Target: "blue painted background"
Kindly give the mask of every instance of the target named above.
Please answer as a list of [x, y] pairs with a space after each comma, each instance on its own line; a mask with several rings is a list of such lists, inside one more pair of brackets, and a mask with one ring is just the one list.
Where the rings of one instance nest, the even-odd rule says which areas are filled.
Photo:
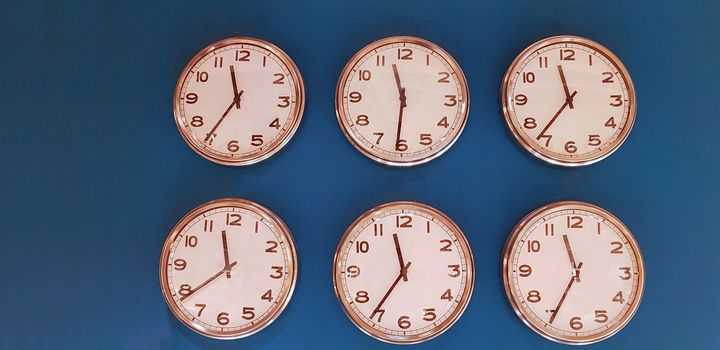
[[[413, 348], [548, 349], [564, 347], [538, 337], [515, 316], [505, 297], [500, 275], [501, 251], [508, 232], [525, 213], [551, 201], [571, 199], [593, 202], [618, 215], [633, 231], [644, 254], [648, 280], [643, 301], [633, 321], [616, 336], [591, 348], [604, 349], [720, 349], [719, 215], [720, 201], [718, 132], [720, 128], [720, 4], [716, 1], [378, 1], [284, 1], [162, 2], [20, 1], [0, 0], [0, 181], [2, 222], [0, 232], [0, 348], [105, 349], [264, 349], [311, 348], [384, 349], [392, 347], [363, 335], [343, 314], [333, 292], [331, 277], [332, 256], [342, 232], [361, 212], [386, 201], [406, 199], [426, 202], [449, 214], [465, 231], [475, 254], [477, 278], [474, 295], [462, 319], [443, 336]], [[299, 250], [300, 272], [295, 294], [284, 314], [270, 327], [253, 337], [229, 342], [206, 339], [184, 328], [169, 312], [160, 293], [157, 270], [160, 250], [167, 233], [181, 216], [200, 203], [227, 195], [249, 198], [272, 208], [292, 229]], [[587, 36], [611, 48], [627, 65], [638, 91], [638, 118], [629, 139], [614, 155], [596, 165], [579, 169], [552, 168], [529, 157], [506, 131], [499, 104], [499, 83], [509, 63], [525, 46], [541, 38], [563, 33]], [[438, 43], [457, 59], [469, 80], [471, 99], [469, 122], [461, 138], [449, 152], [429, 164], [405, 170], [386, 168], [365, 158], [346, 141], [334, 117], [333, 92], [341, 69], [355, 51], [377, 38], [401, 34], [416, 35]], [[215, 165], [197, 156], [182, 140], [173, 121], [171, 99], [177, 76], [190, 57], [207, 44], [235, 33], [260, 37], [276, 43], [296, 61], [306, 82], [307, 100], [303, 123], [292, 142], [278, 155], [256, 166], [238, 169]]]

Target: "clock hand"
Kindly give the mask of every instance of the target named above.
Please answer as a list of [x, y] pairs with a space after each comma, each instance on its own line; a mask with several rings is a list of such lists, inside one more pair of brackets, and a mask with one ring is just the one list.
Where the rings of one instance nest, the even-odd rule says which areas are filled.
[[[236, 78], [233, 65], [230, 65], [231, 78], [233, 87], [233, 96], [238, 96], [238, 88], [236, 80]], [[240, 99], [237, 99], [235, 103], [236, 109], [240, 109]]]
[[579, 282], [579, 271], [582, 266], [583, 262], [580, 262], [574, 272], [557, 305], [553, 311], [548, 324], [552, 324], [566, 297], [569, 291], [573, 285], [577, 278]]
[[405, 89], [402, 85], [400, 79], [400, 78], [396, 63], [392, 65], [392, 66], [395, 79], [399, 94], [400, 105], [399, 110], [398, 123], [396, 137], [395, 150], [399, 152], [399, 146], [401, 138], [402, 123], [404, 108], [408, 107], [407, 106], [406, 101]]
[[392, 64], [392, 67], [394, 75], [395, 80], [399, 94], [401, 101], [401, 106], [402, 104], [402, 96], [404, 96], [404, 94], [399, 75], [398, 69], [396, 64]]
[[222, 239], [224, 258], [226, 276], [228, 279], [231, 278], [231, 274], [229, 266], [230, 266], [229, 260], [228, 249], [227, 241], [226, 232], [225, 230], [222, 230]]
[[400, 147], [402, 124], [404, 108], [406, 107], [405, 102], [405, 96], [404, 94], [405, 88], [402, 88], [401, 93], [401, 102], [399, 112], [397, 130], [395, 148], [396, 151], [400, 151]]
[[407, 273], [404, 262], [402, 254], [399, 243], [399, 240], [397, 234], [393, 234], [394, 243], [395, 243], [396, 252], [400, 266], [401, 270], [400, 272], [402, 277], [404, 281], [408, 281]]
[[562, 83], [567, 102], [570, 109], [574, 109], [573, 101], [573, 97], [570, 93], [568, 88], [566, 79], [561, 65], [557, 66]]
[[204, 141], [205, 142], [207, 142], [211, 140], [214, 136], [213, 136], [216, 130], [228, 114], [234, 105], [239, 105], [241, 97], [245, 90], [241, 90], [234, 98], [232, 102], [226, 110], [218, 121], [207, 135]]
[[578, 268], [576, 263], [574, 257], [567, 235], [563, 235], [563, 239], [567, 253], [571, 263], [573, 269], [577, 269]]
[[403, 277], [402, 269], [403, 269], [406, 273], [411, 264], [411, 262], [409, 262], [403, 267], [405, 268], [401, 268], [401, 271], [398, 276], [394, 281], [383, 297], [378, 304], [374, 310], [375, 313], [375, 311], [379, 311], [380, 309], [391, 293]]
[[569, 104], [572, 99], [577, 93], [577, 91], [575, 91], [570, 95], [570, 99], [565, 101], [565, 102], [551, 119], [538, 135], [535, 140], [540, 140], [544, 135], [545, 137], [545, 133], [555, 121], [562, 112]]
[[224, 266], [223, 269], [222, 269], [207, 280], [202, 283], [196, 287], [190, 290], [190, 292], [184, 296], [180, 297], [180, 301], [182, 301], [186, 299], [205, 286], [217, 278], [225, 272], [233, 267], [237, 264], [237, 261], [235, 261], [228, 266]]

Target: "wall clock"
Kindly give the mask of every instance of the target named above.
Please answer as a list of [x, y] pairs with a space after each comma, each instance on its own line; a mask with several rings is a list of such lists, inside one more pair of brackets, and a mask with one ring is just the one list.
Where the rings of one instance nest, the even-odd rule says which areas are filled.
[[177, 126], [183, 138], [192, 149], [205, 158], [216, 163], [235, 166], [254, 164], [273, 155], [288, 143], [298, 128], [301, 121], [304, 105], [304, 86], [299, 70], [289, 56], [275, 45], [260, 39], [245, 37], [233, 37], [213, 43], [193, 57], [182, 72], [176, 86], [174, 97], [174, 113]]
[[580, 166], [592, 164], [605, 158], [618, 149], [627, 137], [634, 123], [636, 111], [636, 95], [629, 73], [621, 61], [610, 50], [591, 40], [575, 36], [564, 35], [543, 39], [531, 45], [519, 54], [506, 72], [501, 89], [503, 110], [507, 124], [515, 137], [524, 148], [537, 157], [550, 163], [563, 166]]
[[384, 164], [394, 166], [411, 166], [427, 162], [437, 157], [449, 149], [460, 135], [467, 121], [469, 102], [468, 88], [464, 74], [454, 59], [440, 47], [426, 40], [414, 37], [398, 36], [379, 40], [368, 45], [353, 56], [342, 71], [336, 92], [336, 114], [342, 130], [354, 147], [371, 159]]
[[196, 332], [212, 338], [223, 339], [241, 338], [258, 332], [276, 319], [286, 306], [293, 292], [297, 276], [297, 258], [292, 235], [280, 218], [268, 209], [248, 200], [229, 198], [209, 202], [194, 209], [182, 218], [170, 233], [163, 247], [160, 263], [160, 278], [162, 293], [172, 313], [184, 324]]
[[333, 271], [335, 292], [345, 312], [354, 324], [368, 335], [385, 342], [400, 344], [419, 343], [440, 335], [455, 323], [464, 311], [470, 299], [474, 282], [474, 269], [472, 253], [464, 234], [454, 222], [440, 211], [423, 204], [412, 202], [391, 202], [372, 209], [360, 216], [346, 231], [339, 244], [335, 255]]
[[605, 339], [615, 334], [627, 324], [637, 310], [642, 296], [645, 276], [641, 254], [637, 244], [627, 227], [617, 218], [607, 211], [591, 204], [580, 202], [558, 202], [540, 208], [530, 213], [517, 224], [506, 243], [503, 262], [503, 275], [505, 290], [512, 306], [520, 318], [532, 329], [547, 339], [566, 344], [589, 344]]

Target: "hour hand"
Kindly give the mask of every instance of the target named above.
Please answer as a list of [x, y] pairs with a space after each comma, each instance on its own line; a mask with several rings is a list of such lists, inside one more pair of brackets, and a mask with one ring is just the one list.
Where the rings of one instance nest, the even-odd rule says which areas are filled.
[[240, 100], [238, 97], [239, 93], [235, 74], [233, 65], [230, 65], [230, 71], [233, 88], [233, 95], [235, 107], [236, 109], [240, 109]]
[[392, 64], [392, 67], [394, 76], [398, 91], [400, 94], [401, 97], [403, 94], [402, 84], [401, 83], [398, 70], [396, 64]]
[[406, 100], [405, 89], [403, 86], [400, 91], [400, 107], [401, 109], [407, 107]]
[[229, 259], [228, 248], [226, 232], [224, 229], [221, 233], [222, 235], [222, 243], [223, 247], [224, 259], [226, 278], [231, 278], [231, 272]]
[[579, 268], [575, 261], [573, 252], [571, 248], [569, 240], [567, 235], [563, 235], [563, 239], [566, 250], [568, 256], [573, 269], [577, 269]]
[[397, 234], [393, 234], [393, 238], [400, 267], [400, 274], [403, 280], [404, 281], [408, 281], [407, 272], [407, 271], [402, 254], [402, 252], [400, 248], [398, 236]]
[[572, 109], [574, 108], [573, 102], [574, 94], [570, 94], [565, 75], [561, 65], [557, 66], [562, 83], [566, 99], [566, 102], [569, 108]]

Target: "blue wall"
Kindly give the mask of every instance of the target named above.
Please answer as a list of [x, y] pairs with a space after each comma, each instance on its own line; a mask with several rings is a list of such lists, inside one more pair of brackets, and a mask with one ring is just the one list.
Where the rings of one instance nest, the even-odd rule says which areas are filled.
[[[21, 1], [2, 0], [0, 15], [0, 190], [2, 202], [0, 277], [0, 348], [146, 349], [161, 348], [277, 349], [302, 346], [371, 349], [391, 348], [360, 333], [343, 314], [332, 290], [331, 261], [341, 233], [359, 214], [378, 203], [403, 199], [423, 201], [449, 214], [465, 230], [476, 257], [476, 288], [467, 312], [445, 335], [413, 348], [546, 349], [563, 347], [538, 337], [515, 316], [504, 295], [500, 274], [501, 249], [510, 229], [528, 211], [554, 200], [575, 199], [595, 203], [618, 215], [633, 231], [646, 258], [647, 282], [643, 303], [631, 323], [617, 335], [590, 348], [605, 349], [630, 348], [639, 349], [720, 348], [720, 284], [716, 276], [720, 269], [718, 219], [720, 203], [718, 131], [720, 127], [720, 4], [716, 1], [484, 1], [322, 1], [303, 3], [296, 1], [163, 1], [159, 2]], [[247, 197], [274, 209], [293, 230], [299, 252], [300, 273], [295, 295], [284, 313], [270, 328], [248, 339], [226, 342], [204, 339], [181, 326], [169, 312], [160, 293], [157, 268], [161, 246], [169, 230], [184, 213], [202, 202], [225, 196]], [[623, 60], [632, 75], [638, 94], [638, 118], [629, 139], [614, 155], [596, 165], [579, 169], [555, 169], [529, 157], [506, 131], [499, 105], [500, 77], [518, 52], [540, 38], [563, 33], [587, 36], [609, 47]], [[333, 102], [335, 85], [342, 67], [355, 51], [377, 38], [402, 34], [421, 36], [440, 44], [458, 60], [470, 83], [471, 109], [467, 128], [450, 152], [427, 165], [403, 170], [386, 168], [365, 158], [346, 141], [335, 120]], [[276, 43], [293, 57], [306, 80], [307, 100], [303, 125], [287, 148], [261, 165], [241, 169], [219, 166], [200, 158], [183, 142], [173, 122], [171, 97], [177, 77], [188, 59], [207, 44], [235, 33], [260, 37]]]

